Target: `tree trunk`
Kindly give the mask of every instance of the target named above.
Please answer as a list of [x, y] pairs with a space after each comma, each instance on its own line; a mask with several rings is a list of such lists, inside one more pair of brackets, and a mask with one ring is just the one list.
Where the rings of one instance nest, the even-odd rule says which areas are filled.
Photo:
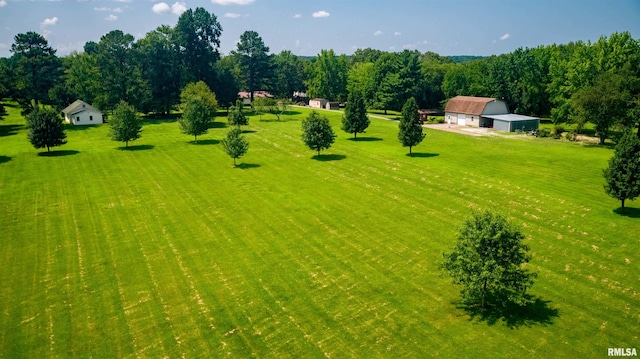
[[412, 146], [409, 146], [410, 154], [412, 154]]
[[128, 147], [128, 141], [125, 141], [126, 147], [127, 149]]
[[194, 140], [196, 144], [197, 142], [197, 135], [194, 135]]
[[47, 151], [50, 152], [50, 148], [47, 144]]
[[604, 145], [605, 144], [606, 136], [603, 134], [599, 134], [599, 143], [600, 145]]
[[486, 288], [487, 283], [486, 278], [483, 283], [482, 299], [481, 304], [482, 308], [485, 308], [485, 304]]
[[236, 165], [236, 158], [234, 157], [233, 159], [234, 163], [234, 167], [238, 167]]
[[384, 114], [387, 115], [387, 109], [384, 109]]
[[357, 131], [354, 131], [354, 139], [357, 138]]
[[318, 152], [318, 157], [320, 154], [320, 150], [316, 151]]
[[624, 208], [625, 200], [626, 199], [622, 199], [621, 202], [621, 207]]

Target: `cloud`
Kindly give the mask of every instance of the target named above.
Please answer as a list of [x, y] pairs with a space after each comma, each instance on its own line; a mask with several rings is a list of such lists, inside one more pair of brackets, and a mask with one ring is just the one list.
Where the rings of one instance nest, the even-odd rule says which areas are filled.
[[292, 16], [294, 17], [293, 18], [297, 19], [302, 17], [302, 15], [300, 14], [296, 14]]
[[256, 0], [212, 0], [210, 1], [214, 4], [223, 5], [248, 5], [254, 2]]
[[315, 18], [320, 18], [329, 17], [330, 15], [331, 14], [323, 10], [315, 12], [311, 15]]
[[174, 14], [179, 16], [187, 10], [186, 4], [183, 2], [175, 2], [171, 7], [171, 12]]
[[94, 7], [94, 10], [97, 11], [111, 11], [111, 9], [107, 7]]
[[3, 0], [0, 0], [0, 7], [3, 7], [7, 5], [7, 1]]
[[46, 27], [44, 26], [49, 26], [56, 25], [57, 21], [58, 23], [58, 18], [56, 17], [52, 17], [54, 18], [46, 18], [41, 24], [41, 26]]
[[133, 0], [115, 0], [113, 1], [124, 3], [128, 3], [132, 1]]
[[413, 44], [406, 44], [401, 48], [408, 50], [415, 49], [416, 46]]
[[508, 39], [510, 38], [510, 34], [507, 33], [505, 34], [499, 38], [501, 39], [499, 40], [503, 40], [503, 41]]
[[110, 21], [116, 21], [118, 18], [118, 16], [111, 14], [109, 16], [105, 18], [105, 20]]
[[376, 31], [372, 34], [375, 36], [379, 36], [383, 34], [383, 32], [379, 30]]
[[152, 7], [152, 11], [157, 14], [159, 14], [168, 13], [170, 10], [169, 4], [162, 2], [159, 3], [155, 4]]
[[226, 18], [233, 18], [233, 19], [241, 17], [241, 15], [236, 13], [225, 13], [224, 16]]
[[398, 31], [394, 32], [394, 35], [396, 36], [400, 36], [403, 34], [400, 32], [396, 32]]
[[113, 12], [117, 13], [121, 13], [124, 11], [119, 7], [116, 8], [115, 9], [114, 7]]

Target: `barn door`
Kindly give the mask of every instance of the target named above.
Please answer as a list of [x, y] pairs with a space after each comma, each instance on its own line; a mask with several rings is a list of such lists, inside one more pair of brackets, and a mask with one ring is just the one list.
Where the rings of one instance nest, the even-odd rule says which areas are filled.
[[466, 126], [466, 115], [464, 114], [458, 114], [458, 125], [465, 126]]

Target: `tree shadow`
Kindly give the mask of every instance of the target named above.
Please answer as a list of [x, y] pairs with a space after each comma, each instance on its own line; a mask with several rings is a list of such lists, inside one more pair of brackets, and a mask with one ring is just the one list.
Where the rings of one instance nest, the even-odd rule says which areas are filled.
[[205, 139], [205, 140], [191, 141], [188, 143], [195, 145], [212, 145], [219, 144], [220, 142], [220, 140], [214, 139]]
[[322, 162], [337, 161], [345, 159], [346, 157], [345, 155], [333, 154], [319, 154], [321, 155], [316, 155], [311, 158], [313, 159]]
[[178, 118], [177, 114], [176, 117], [155, 118], [144, 118], [144, 125], [155, 125], [169, 123], [173, 123], [177, 122], [177, 116]]
[[241, 163], [237, 165], [236, 164], [235, 168], [244, 169], [258, 168], [262, 166], [258, 164], [246, 163]]
[[80, 152], [76, 150], [58, 150], [56, 151], [44, 152], [40, 152], [39, 151], [38, 156], [45, 157], [60, 157], [74, 155]]
[[12, 159], [12, 157], [6, 156], [0, 156], [0, 164], [8, 162]]
[[414, 153], [416, 152], [412, 153], [406, 154], [407, 157], [418, 158], [428, 158], [440, 156], [436, 153]]
[[66, 123], [65, 126], [65, 131], [70, 131], [74, 132], [85, 131], [92, 129], [94, 129], [100, 126], [100, 124], [86, 125], [75, 125]]
[[213, 121], [215, 122], [210, 122], [208, 128], [225, 128], [227, 127], [227, 123], [225, 122], [219, 122]]
[[372, 137], [357, 137], [355, 138], [348, 138], [349, 141], [358, 142], [373, 142], [380, 141], [384, 140], [382, 138]]
[[248, 134], [258, 132], [255, 130], [241, 130], [241, 133], [244, 134]]
[[124, 151], [136, 151], [149, 150], [155, 148], [155, 146], [154, 145], [150, 145], [146, 144], [148, 145], [134, 145], [126, 147], [118, 147], [117, 150]]
[[619, 215], [631, 218], [640, 218], [640, 208], [624, 207], [625, 208], [620, 207], [612, 211], [615, 213]]
[[[549, 307], [550, 301], [546, 301], [538, 297], [523, 306], [512, 303], [508, 303], [502, 306], [489, 306], [485, 308], [476, 305], [458, 304], [456, 307], [463, 310], [469, 314], [471, 320], [475, 320], [493, 325], [500, 321], [511, 329], [517, 328], [523, 326], [530, 327], [536, 325], [549, 325], [553, 324], [553, 320], [559, 316], [558, 309]], [[527, 295], [527, 299], [532, 300], [532, 296]]]
[[13, 135], [17, 134], [20, 129], [24, 127], [24, 125], [19, 125], [14, 124], [10, 125], [0, 125], [0, 137], [10, 136]]

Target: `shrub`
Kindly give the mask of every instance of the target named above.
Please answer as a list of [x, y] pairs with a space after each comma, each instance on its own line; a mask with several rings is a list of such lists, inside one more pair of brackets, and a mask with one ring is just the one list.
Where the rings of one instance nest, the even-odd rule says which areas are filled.
[[548, 129], [544, 128], [545, 129], [540, 129], [538, 132], [538, 137], [549, 137], [551, 133], [552, 132]]
[[565, 131], [565, 130], [564, 126], [560, 124], [556, 124], [552, 130], [551, 132], [551, 136], [556, 139], [560, 139]]

